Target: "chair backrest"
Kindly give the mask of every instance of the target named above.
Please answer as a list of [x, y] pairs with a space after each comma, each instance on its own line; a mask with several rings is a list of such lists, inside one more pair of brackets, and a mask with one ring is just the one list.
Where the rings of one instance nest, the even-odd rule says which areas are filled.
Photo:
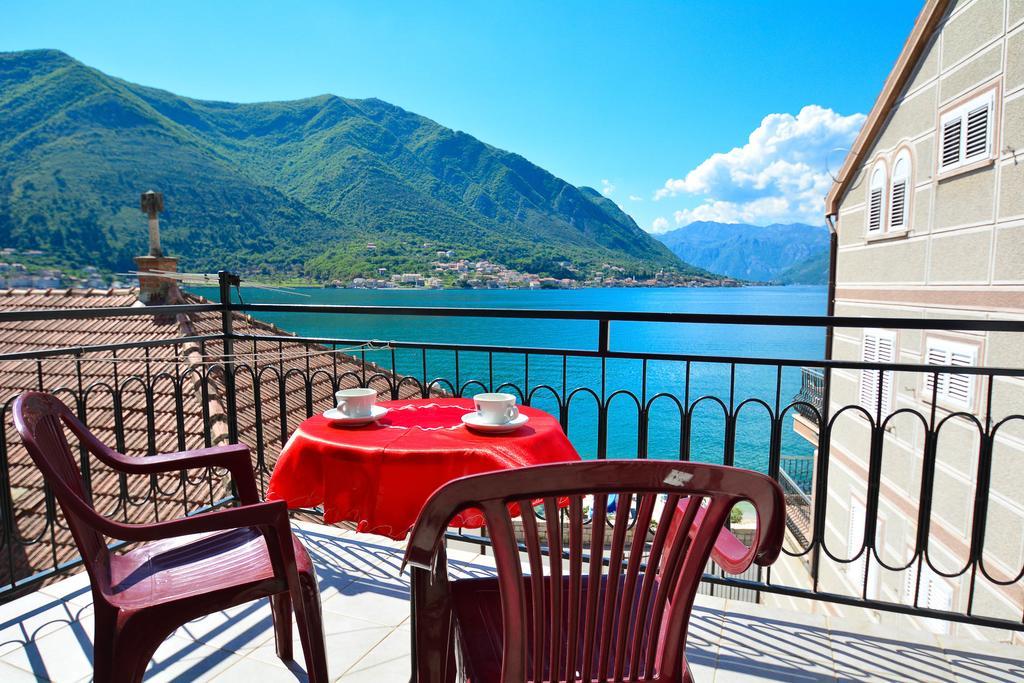
[[101, 585], [108, 580], [109, 550], [102, 535], [89, 520], [100, 516], [95, 511], [84, 487], [82, 474], [65, 434], [65, 425], [82, 441], [99, 443], [94, 436], [81, 424], [64, 403], [50, 394], [39, 392], [26, 392], [17, 397], [13, 405], [14, 422], [27, 450], [59, 503], [94, 585]]
[[[408, 544], [407, 561], [426, 567], [446, 524], [456, 511], [470, 507], [483, 510], [497, 567], [504, 631], [502, 681], [594, 680], [681, 681], [685, 672], [684, 645], [694, 596], [708, 560], [735, 503], [750, 500], [758, 516], [753, 544], [730, 558], [731, 570], [745, 569], [753, 562], [767, 566], [779, 556], [784, 532], [784, 496], [778, 484], [760, 473], [721, 466], [663, 461], [601, 461], [540, 466], [461, 478], [437, 491], [422, 512]], [[520, 542], [525, 546], [526, 561], [521, 560]], [[519, 525], [513, 518], [523, 510]]]

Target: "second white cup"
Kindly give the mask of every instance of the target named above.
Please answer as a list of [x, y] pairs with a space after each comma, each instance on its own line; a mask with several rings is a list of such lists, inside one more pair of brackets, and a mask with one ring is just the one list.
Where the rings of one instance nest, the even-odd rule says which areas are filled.
[[519, 414], [515, 395], [506, 393], [482, 393], [473, 397], [479, 420], [487, 424], [498, 425], [505, 424], [517, 418]]

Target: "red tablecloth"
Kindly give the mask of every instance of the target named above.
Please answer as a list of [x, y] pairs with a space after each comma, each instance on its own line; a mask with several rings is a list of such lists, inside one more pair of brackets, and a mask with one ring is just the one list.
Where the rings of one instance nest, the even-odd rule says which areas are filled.
[[[382, 534], [398, 540], [405, 538], [425, 502], [438, 487], [454, 479], [471, 474], [580, 459], [557, 420], [543, 411], [521, 406], [520, 411], [531, 418], [526, 425], [511, 433], [486, 435], [472, 432], [461, 423], [461, 416], [474, 410], [471, 399], [423, 399], [419, 400], [382, 402], [391, 411], [375, 424], [354, 428], [336, 427], [320, 415], [304, 420], [286, 444], [271, 476], [267, 500], [285, 500], [291, 508], [323, 506], [325, 522], [356, 521], [358, 531]], [[469, 511], [451, 522], [454, 527], [479, 528], [484, 521], [478, 512]]]

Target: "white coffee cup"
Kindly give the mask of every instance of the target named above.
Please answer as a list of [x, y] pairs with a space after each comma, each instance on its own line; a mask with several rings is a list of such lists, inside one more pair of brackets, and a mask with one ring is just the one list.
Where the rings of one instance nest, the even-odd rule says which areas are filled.
[[347, 417], [366, 417], [370, 416], [377, 397], [377, 390], [369, 388], [354, 388], [341, 390], [335, 393], [337, 409]]
[[478, 418], [483, 423], [495, 425], [505, 424], [517, 418], [519, 414], [515, 395], [506, 393], [484, 393], [473, 396]]

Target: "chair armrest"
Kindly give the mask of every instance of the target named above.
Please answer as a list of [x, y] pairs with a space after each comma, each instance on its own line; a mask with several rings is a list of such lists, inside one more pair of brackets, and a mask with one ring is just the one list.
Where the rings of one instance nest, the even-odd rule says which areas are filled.
[[234, 479], [242, 505], [250, 505], [259, 501], [259, 495], [255, 480], [249, 447], [244, 444], [231, 444], [180, 452], [154, 455], [145, 457], [129, 457], [108, 449], [106, 456], [112, 460], [107, 462], [114, 468], [129, 474], [152, 474], [206, 467], [220, 467], [228, 470]]
[[[755, 559], [757, 550], [755, 538], [755, 547], [748, 547], [741, 541], [727, 528], [723, 527], [719, 532], [711, 552], [711, 559], [726, 571], [733, 574], [739, 574], [746, 570]], [[691, 539], [695, 538], [704, 521], [707, 509], [702, 507], [698, 507], [688, 533]], [[687, 508], [695, 499], [688, 498], [679, 502], [679, 511], [683, 516]]]
[[98, 516], [94, 519], [97, 529], [106, 535], [117, 539], [132, 542], [154, 541], [187, 535], [231, 530], [248, 527], [255, 527], [280, 533], [290, 530], [286, 505], [284, 501], [269, 501], [249, 505], [212, 511], [193, 516], [149, 524], [128, 524], [117, 522]]
[[238, 464], [239, 460], [248, 465], [250, 456], [249, 448], [244, 444], [230, 444], [178, 452], [159, 454], [143, 457], [131, 457], [123, 456], [125, 473], [154, 473], [202, 467], [217, 466], [226, 468]]
[[746, 570], [754, 559], [755, 549], [751, 549], [741, 541], [727, 528], [721, 528], [712, 551], [712, 559], [727, 572], [734, 574], [739, 574]]

